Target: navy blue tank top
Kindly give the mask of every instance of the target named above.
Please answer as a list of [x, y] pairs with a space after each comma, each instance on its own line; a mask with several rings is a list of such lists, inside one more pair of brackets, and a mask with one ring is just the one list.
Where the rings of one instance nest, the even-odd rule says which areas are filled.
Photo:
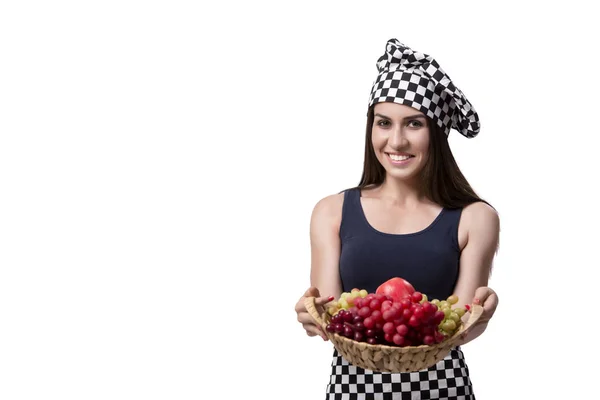
[[401, 277], [408, 281], [419, 291], [427, 295], [430, 300], [435, 298], [443, 300], [452, 294], [458, 277], [460, 253], [458, 242], [458, 226], [462, 208], [452, 209], [444, 208], [433, 222], [422, 231], [406, 234], [391, 234], [378, 231], [368, 223], [360, 199], [360, 189], [354, 188], [345, 191], [340, 231], [341, 251], [339, 266], [343, 291], [348, 292], [354, 288], [365, 289], [370, 293], [375, 291], [379, 285], [393, 277]]

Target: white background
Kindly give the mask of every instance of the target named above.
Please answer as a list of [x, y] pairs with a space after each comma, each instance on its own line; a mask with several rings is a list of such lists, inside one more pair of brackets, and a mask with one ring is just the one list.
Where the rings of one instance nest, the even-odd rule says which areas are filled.
[[434, 57], [474, 104], [483, 123], [480, 135], [470, 141], [453, 131], [449, 142], [460, 167], [475, 190], [500, 211], [501, 243], [490, 285], [499, 292], [500, 306], [485, 335], [463, 347], [478, 400], [588, 398], [596, 386], [597, 322], [598, 219], [596, 190], [598, 130], [598, 28], [596, 14], [572, 1], [558, 7], [549, 2], [373, 2], [359, 7], [347, 1], [310, 2], [219, 2], [219, 6], [177, 1], [3, 2], [0, 11], [0, 389], [1, 399], [322, 399], [329, 378], [332, 344], [305, 335], [292, 308], [309, 285], [310, 254], [308, 230], [311, 211], [319, 199], [357, 184], [361, 176], [368, 94], [377, 72], [375, 64], [391, 37]]

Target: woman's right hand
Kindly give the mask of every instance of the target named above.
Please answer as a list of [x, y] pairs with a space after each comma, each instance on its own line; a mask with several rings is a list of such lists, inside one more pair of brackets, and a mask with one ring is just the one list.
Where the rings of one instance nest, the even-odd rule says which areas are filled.
[[296, 304], [295, 309], [298, 316], [298, 320], [302, 325], [308, 336], [313, 336], [320, 335], [325, 341], [328, 340], [327, 336], [322, 327], [318, 326], [306, 309], [305, 300], [308, 297], [315, 297], [315, 303], [317, 310], [320, 315], [324, 313], [324, 305], [330, 301], [335, 300], [333, 296], [320, 297], [319, 290], [314, 286], [309, 288]]

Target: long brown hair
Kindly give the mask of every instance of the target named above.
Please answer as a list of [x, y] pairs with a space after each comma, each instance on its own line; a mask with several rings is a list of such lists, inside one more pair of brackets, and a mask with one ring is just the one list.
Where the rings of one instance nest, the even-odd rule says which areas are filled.
[[[493, 207], [492, 205], [479, 197], [470, 185], [460, 170], [454, 158], [444, 131], [433, 121], [427, 117], [430, 131], [429, 157], [421, 173], [420, 180], [424, 194], [430, 200], [446, 208], [460, 208], [475, 202], [481, 201]], [[374, 104], [368, 109], [366, 129], [364, 165], [362, 176], [358, 186], [351, 189], [362, 189], [373, 185], [380, 186], [384, 181], [386, 172], [384, 168], [376, 157], [372, 143], [372, 131], [374, 119]]]

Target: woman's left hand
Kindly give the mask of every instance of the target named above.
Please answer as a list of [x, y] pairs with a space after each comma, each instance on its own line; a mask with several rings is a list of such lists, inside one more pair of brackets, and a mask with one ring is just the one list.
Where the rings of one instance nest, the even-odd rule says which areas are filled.
[[481, 305], [483, 308], [483, 312], [480, 318], [477, 322], [477, 324], [486, 324], [492, 317], [497, 307], [498, 303], [498, 297], [495, 291], [488, 287], [480, 287], [476, 289], [475, 295], [472, 302], [474, 304]]
[[460, 340], [456, 345], [463, 345], [473, 340], [482, 334], [485, 330], [489, 321], [495, 312], [498, 304], [498, 297], [494, 290], [488, 287], [478, 287], [476, 290], [472, 303], [480, 305], [483, 307], [483, 313], [475, 324], [465, 333], [461, 334]]

